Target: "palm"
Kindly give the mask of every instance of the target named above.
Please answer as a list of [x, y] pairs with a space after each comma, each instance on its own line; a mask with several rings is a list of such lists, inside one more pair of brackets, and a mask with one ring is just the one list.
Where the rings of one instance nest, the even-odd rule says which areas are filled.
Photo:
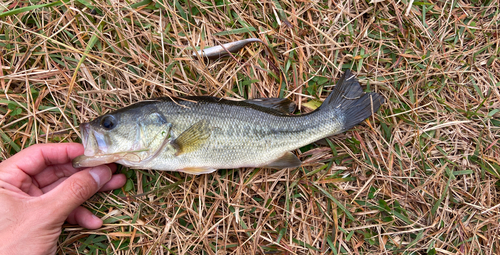
[[72, 159], [83, 154], [83, 146], [79, 144], [63, 143], [65, 144], [47, 144], [31, 146], [6, 160], [0, 164], [0, 206], [0, 248], [1, 252], [8, 252], [16, 254], [52, 254], [56, 252], [56, 243], [61, 231], [61, 227], [65, 220], [73, 224], [78, 224], [83, 227], [92, 229], [99, 228], [102, 224], [102, 220], [95, 216], [89, 211], [79, 205], [89, 198], [98, 190], [109, 190], [123, 186], [126, 180], [123, 174], [111, 175], [116, 169], [116, 165], [102, 166], [82, 170], [73, 168], [71, 164]]

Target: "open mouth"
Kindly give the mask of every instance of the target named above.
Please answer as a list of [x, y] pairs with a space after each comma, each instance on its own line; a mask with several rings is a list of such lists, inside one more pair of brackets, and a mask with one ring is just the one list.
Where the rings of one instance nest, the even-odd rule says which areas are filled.
[[84, 147], [84, 155], [87, 156], [92, 156], [96, 154], [95, 147], [96, 146], [92, 146], [92, 144], [91, 140], [89, 136], [90, 128], [90, 124], [88, 123], [81, 123], [80, 126], [81, 135], [82, 143]]
[[89, 131], [89, 127], [90, 127], [89, 123], [81, 123], [80, 125], [80, 129], [82, 137], [82, 145], [83, 143], [84, 147], [88, 147], [86, 146], [88, 139]]
[[120, 159], [120, 155], [115, 154], [107, 155], [108, 148], [105, 137], [102, 133], [92, 129], [89, 123], [81, 123], [80, 126], [81, 133], [82, 143], [84, 147], [84, 155], [76, 157], [73, 161], [73, 165], [75, 168], [86, 167], [92, 167], [100, 165], [114, 162]]
[[89, 123], [81, 123], [80, 127], [82, 138], [82, 143], [84, 146], [84, 155], [87, 156], [103, 155], [108, 153], [108, 147], [105, 135], [95, 130], [92, 130]]
[[93, 167], [99, 165], [106, 164], [122, 160], [126, 160], [131, 165], [136, 164], [138, 165], [146, 162], [156, 157], [169, 142], [170, 141], [169, 136], [161, 137], [164, 141], [160, 144], [155, 146], [155, 148], [149, 148], [149, 146], [144, 146], [139, 135], [137, 139], [138, 141], [130, 145], [130, 147], [122, 150], [115, 150], [118, 148], [113, 148], [113, 145], [108, 133], [94, 129], [89, 123], [81, 123], [80, 127], [82, 143], [84, 147], [84, 155], [79, 156], [73, 160], [73, 165], [75, 168], [86, 167]]

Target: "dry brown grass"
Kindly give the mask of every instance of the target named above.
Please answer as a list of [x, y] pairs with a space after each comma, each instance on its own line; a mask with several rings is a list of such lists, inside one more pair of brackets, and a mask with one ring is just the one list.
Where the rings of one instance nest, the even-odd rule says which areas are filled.
[[[237, 98], [288, 97], [297, 102], [302, 112], [310, 111], [301, 104], [327, 96], [327, 92], [345, 69], [352, 67], [368, 90], [382, 93], [388, 100], [379, 113], [351, 131], [331, 138], [331, 144], [322, 143], [304, 147], [299, 153], [305, 165], [298, 169], [250, 169], [220, 170], [210, 175], [194, 176], [171, 172], [122, 170], [129, 178], [126, 188], [110, 193], [100, 193], [85, 204], [106, 222], [103, 228], [91, 231], [66, 225], [60, 240], [59, 253], [186, 254], [499, 254], [500, 182], [500, 121], [499, 2], [494, 0], [374, 1], [280, 1], [186, 0], [142, 2], [71, 0], [48, 6], [34, 6], [24, 1], [8, 0], [0, 4], [0, 119], [1, 157], [5, 158], [34, 143], [79, 141], [78, 124], [114, 109], [151, 97], [175, 95], [208, 95]], [[267, 55], [262, 44], [250, 45], [232, 58], [204, 63], [192, 58], [193, 47], [207, 47], [250, 37], [260, 38], [271, 46], [273, 55]], [[34, 4], [43, 5], [53, 1], [42, 0]]]

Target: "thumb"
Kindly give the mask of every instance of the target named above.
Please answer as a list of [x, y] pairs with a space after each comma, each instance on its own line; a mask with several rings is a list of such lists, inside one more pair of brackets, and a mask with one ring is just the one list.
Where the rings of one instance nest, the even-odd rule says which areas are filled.
[[54, 213], [56, 217], [65, 220], [71, 212], [91, 197], [105, 184], [111, 179], [112, 175], [111, 169], [107, 165], [102, 165], [75, 173], [52, 190], [47, 193], [43, 196], [44, 203], [51, 204], [51, 207], [55, 209]]

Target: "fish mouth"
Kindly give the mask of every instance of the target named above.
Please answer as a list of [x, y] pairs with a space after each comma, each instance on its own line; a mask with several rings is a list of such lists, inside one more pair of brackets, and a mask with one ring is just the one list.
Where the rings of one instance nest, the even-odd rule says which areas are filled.
[[103, 155], [91, 156], [81, 155], [73, 159], [72, 164], [74, 168], [91, 167], [112, 163], [117, 161], [121, 159], [120, 155], [114, 155], [110, 154], [112, 155]]
[[[88, 123], [81, 123], [80, 126], [81, 135], [82, 143], [85, 149], [85, 152], [87, 152], [87, 148], [89, 148], [88, 143], [87, 145], [89, 138], [89, 134], [90, 124]], [[87, 153], [83, 153], [86, 155], [87, 155]]]
[[82, 143], [84, 147], [84, 156], [94, 156], [103, 155], [107, 153], [108, 147], [105, 135], [97, 131], [92, 129], [89, 123], [81, 123], [80, 126], [81, 133]]
[[84, 147], [84, 154], [77, 157], [73, 160], [73, 167], [77, 168], [86, 167], [92, 167], [105, 164], [111, 163], [116, 161], [120, 159], [119, 155], [107, 155], [108, 150], [108, 146], [106, 142], [106, 136], [98, 131], [92, 129], [91, 125], [88, 123], [81, 123], [80, 127], [82, 143]]
[[[139, 164], [147, 162], [158, 155], [158, 154], [170, 140], [166, 137], [162, 144], [153, 149], [149, 148], [143, 148], [143, 144], [141, 142], [135, 143], [129, 148], [122, 151], [113, 151], [113, 145], [108, 133], [97, 130], [89, 123], [80, 123], [81, 138], [84, 149], [84, 154], [79, 156], [73, 160], [73, 167], [77, 168], [86, 167], [92, 167], [124, 160], [128, 162], [128, 164]], [[141, 141], [140, 133], [137, 140]]]

